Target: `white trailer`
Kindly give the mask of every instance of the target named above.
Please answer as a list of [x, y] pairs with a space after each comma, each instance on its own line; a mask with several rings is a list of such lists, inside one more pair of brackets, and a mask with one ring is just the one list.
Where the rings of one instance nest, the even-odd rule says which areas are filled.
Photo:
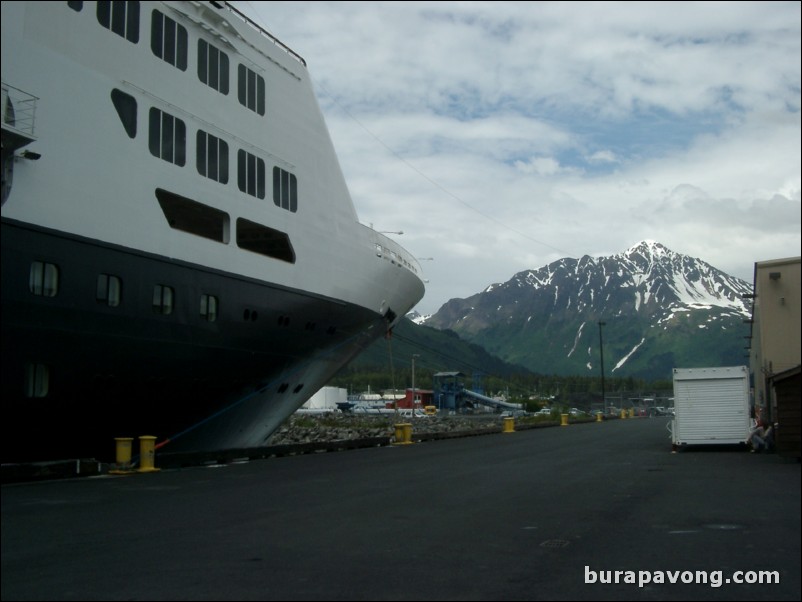
[[674, 369], [673, 374], [674, 398], [674, 417], [671, 423], [672, 444], [675, 450], [678, 446], [704, 444], [744, 444], [748, 442], [752, 426], [749, 410], [749, 377], [747, 367], [743, 366], [726, 367]]

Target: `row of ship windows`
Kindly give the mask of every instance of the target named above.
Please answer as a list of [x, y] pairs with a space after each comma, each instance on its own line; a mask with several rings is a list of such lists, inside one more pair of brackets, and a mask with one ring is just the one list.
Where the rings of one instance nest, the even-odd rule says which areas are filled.
[[[50, 389], [50, 369], [48, 365], [37, 363], [28, 363], [25, 367], [25, 372], [24, 393], [27, 398], [44, 398], [48, 396]], [[289, 390], [290, 384], [285, 382], [280, 384], [277, 388], [277, 392], [281, 394], [285, 393]], [[305, 384], [301, 383], [295, 386], [292, 390], [292, 394], [298, 394], [303, 388]]]
[[377, 257], [386, 259], [392, 264], [405, 267], [413, 273], [417, 274], [417, 270], [414, 265], [401, 255], [389, 249], [378, 243], [375, 244]]
[[[41, 297], [56, 297], [59, 292], [59, 267], [55, 264], [43, 261], [32, 261], [27, 285], [32, 294]], [[25, 396], [30, 398], [47, 397], [50, 390], [50, 369], [46, 364], [28, 363], [25, 368]], [[98, 274], [95, 295], [97, 302], [110, 307], [119, 307], [122, 302], [123, 292], [123, 285], [121, 277], [110, 274]], [[152, 304], [154, 313], [162, 315], [171, 315], [175, 307], [175, 288], [164, 284], [156, 284], [153, 288]], [[220, 301], [215, 295], [201, 294], [199, 313], [202, 320], [209, 322], [217, 321]], [[243, 320], [254, 322], [260, 318], [257, 311], [245, 308], [242, 315]], [[278, 326], [287, 328], [290, 324], [290, 316], [282, 315], [278, 317]], [[304, 330], [313, 331], [317, 329], [316, 322], [307, 322]], [[332, 336], [338, 332], [336, 326], [329, 326], [325, 333]], [[278, 389], [279, 394], [289, 390], [289, 383], [282, 383]], [[293, 388], [293, 393], [298, 393], [303, 387], [303, 383]]]
[[[193, 200], [160, 188], [154, 192], [167, 222], [171, 228], [185, 232], [224, 244], [228, 244], [230, 240], [230, 218], [228, 213], [208, 206]], [[287, 234], [278, 230], [238, 217], [235, 228], [236, 244], [240, 248], [262, 255], [290, 263], [295, 263], [296, 258], [295, 252]]]
[[[60, 272], [58, 266], [52, 263], [40, 261], [33, 261], [30, 266], [29, 279], [29, 290], [33, 295], [45, 297], [57, 297], [60, 286]], [[112, 307], [117, 307], [121, 305], [123, 294], [123, 285], [121, 277], [111, 274], [99, 274], [97, 278], [95, 298], [98, 303]], [[45, 397], [49, 394], [50, 374], [48, 366], [43, 364], [31, 363], [26, 365], [25, 380], [25, 396], [31, 398]], [[153, 289], [152, 298], [153, 313], [164, 315], [171, 315], [175, 307], [175, 289], [165, 284], [156, 284]], [[203, 321], [216, 322], [219, 314], [219, 300], [217, 296], [203, 293], [200, 297], [199, 315]], [[243, 320], [254, 322], [259, 318], [257, 311], [246, 308], [243, 312]], [[278, 327], [290, 327], [290, 316], [280, 315], [277, 319]], [[305, 331], [317, 331], [317, 323], [308, 321], [305, 325]], [[334, 335], [338, 332], [336, 326], [329, 326], [325, 334]], [[282, 383], [278, 389], [279, 394], [288, 391], [289, 384]], [[293, 393], [298, 393], [304, 385], [300, 384], [294, 388]]]
[[[188, 66], [188, 34], [186, 28], [154, 8], [151, 14], [151, 49], [154, 55], [182, 71], [186, 71]], [[140, 3], [136, 1], [98, 1], [97, 6], [97, 20], [100, 25], [135, 44], [139, 43], [140, 31]], [[199, 81], [224, 95], [229, 94], [229, 58], [226, 53], [203, 39], [198, 39], [197, 52], [197, 73]], [[238, 100], [241, 105], [260, 115], [265, 115], [265, 79], [243, 64], [239, 64], [237, 70], [238, 86], [237, 90]], [[69, 7], [81, 12], [84, 2], [68, 2]]]
[[[34, 261], [30, 265], [29, 280], [29, 290], [33, 295], [47, 297], [56, 297], [59, 292], [59, 269], [57, 265], [48, 262]], [[112, 307], [120, 306], [122, 299], [122, 281], [120, 277], [115, 275], [102, 273], [98, 275], [96, 283], [96, 302]], [[169, 315], [173, 313], [175, 305], [175, 288], [162, 284], [156, 284], [153, 289], [152, 304], [154, 314]], [[217, 321], [219, 300], [216, 296], [208, 294], [202, 294], [200, 298], [200, 309], [199, 314], [202, 319], [209, 322]], [[252, 320], [250, 311], [246, 318]]]
[[[184, 121], [155, 107], [150, 107], [148, 122], [148, 144], [151, 155], [181, 167], [186, 164], [187, 146], [187, 128]], [[229, 180], [229, 146], [227, 142], [199, 128], [195, 134], [196, 168], [199, 174], [222, 184], [227, 184]], [[266, 167], [263, 159], [243, 149], [237, 149], [237, 184], [240, 191], [263, 200], [266, 193]], [[273, 172], [273, 201], [276, 206], [294, 213], [298, 211], [298, 183], [295, 175], [274, 165]], [[118, 89], [112, 89], [111, 100], [126, 132], [131, 139], [136, 138], [138, 121], [137, 102], [134, 97]]]
[[[40, 261], [33, 261], [30, 266], [29, 279], [29, 290], [33, 295], [45, 297], [56, 297], [59, 292], [59, 268], [56, 264]], [[98, 303], [112, 307], [120, 307], [123, 293], [122, 279], [116, 275], [102, 273], [97, 276], [95, 298]], [[162, 315], [171, 315], [175, 307], [175, 288], [164, 284], [154, 284], [152, 299], [153, 312]], [[216, 322], [219, 314], [219, 297], [209, 294], [200, 294], [199, 315], [203, 321]], [[243, 320], [254, 322], [259, 319], [258, 311], [247, 308], [243, 312]], [[290, 316], [280, 314], [277, 318], [277, 325], [281, 327], [290, 327]], [[317, 331], [317, 322], [310, 321], [303, 328], [307, 331]], [[337, 331], [336, 326], [328, 326], [325, 334], [334, 335]]]

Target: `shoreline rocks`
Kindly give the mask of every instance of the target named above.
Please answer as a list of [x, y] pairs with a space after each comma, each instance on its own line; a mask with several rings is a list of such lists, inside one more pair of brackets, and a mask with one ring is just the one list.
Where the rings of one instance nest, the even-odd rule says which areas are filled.
[[408, 416], [389, 414], [375, 415], [333, 412], [325, 414], [311, 414], [295, 413], [269, 438], [268, 445], [297, 444], [394, 436], [396, 423], [412, 423], [414, 434], [453, 433], [463, 431], [484, 431], [493, 432], [501, 430], [503, 422], [502, 418], [496, 414], [461, 416], [432, 416], [412, 418]]

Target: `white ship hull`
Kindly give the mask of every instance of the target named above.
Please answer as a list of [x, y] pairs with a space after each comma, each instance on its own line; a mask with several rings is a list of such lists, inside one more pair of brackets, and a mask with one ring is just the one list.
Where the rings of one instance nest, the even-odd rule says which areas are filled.
[[172, 451], [262, 446], [274, 429], [358, 352], [381, 335], [422, 298], [423, 288], [418, 262], [393, 241], [359, 224], [302, 60], [229, 8], [194, 2], [44, 3], [3, 3], [2, 67], [3, 89], [2, 320], [3, 461], [103, 455], [118, 436], [156, 435]]

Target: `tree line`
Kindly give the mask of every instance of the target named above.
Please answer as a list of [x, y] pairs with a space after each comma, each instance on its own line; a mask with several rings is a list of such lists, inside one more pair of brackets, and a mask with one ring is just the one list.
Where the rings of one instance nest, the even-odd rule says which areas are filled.
[[[555, 375], [539, 375], [525, 372], [511, 373], [503, 377], [475, 372], [465, 374], [464, 383], [467, 388], [482, 391], [488, 395], [504, 394], [509, 398], [526, 400], [535, 399], [562, 401], [582, 399], [591, 401], [595, 398], [601, 399], [602, 385], [601, 376]], [[351, 394], [359, 394], [369, 390], [376, 393], [391, 389], [404, 390], [412, 386], [412, 368], [406, 366], [392, 371], [347, 367], [332, 379], [328, 385], [344, 388]], [[605, 398], [617, 397], [662, 396], [670, 395], [673, 388], [672, 380], [647, 380], [629, 376], [625, 377], [604, 377]], [[415, 370], [414, 386], [421, 389], [433, 389], [434, 371], [422, 367]]]

